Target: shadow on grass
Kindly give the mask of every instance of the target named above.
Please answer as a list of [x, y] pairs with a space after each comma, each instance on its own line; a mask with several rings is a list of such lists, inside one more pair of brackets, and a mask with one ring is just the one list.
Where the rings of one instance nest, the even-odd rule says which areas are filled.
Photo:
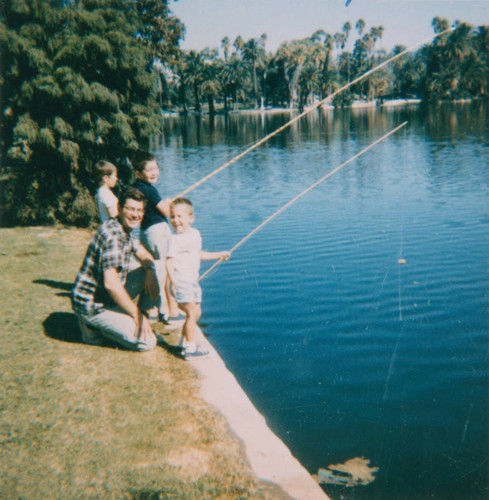
[[[64, 312], [54, 312], [49, 315], [43, 323], [43, 326], [45, 335], [56, 340], [66, 342], [83, 344], [81, 333], [78, 323], [78, 319], [74, 313]], [[182, 349], [178, 346], [174, 346], [166, 342], [161, 335], [158, 335], [158, 345], [177, 358], [184, 359]], [[126, 350], [126, 348], [104, 337], [103, 345], [100, 347]]]
[[[78, 323], [78, 319], [74, 313], [62, 312], [54, 312], [49, 315], [43, 323], [44, 331], [45, 335], [56, 340], [66, 342], [84, 344]], [[104, 338], [101, 347], [119, 349], [125, 349], [125, 348], [106, 338]]]
[[32, 283], [45, 285], [49, 287], [57, 289], [64, 290], [64, 292], [58, 293], [56, 295], [64, 297], [71, 297], [71, 291], [74, 284], [47, 279], [38, 279], [33, 281]]
[[82, 343], [81, 334], [78, 324], [77, 318], [75, 314], [66, 312], [54, 312], [49, 315], [43, 323], [44, 331], [45, 335], [54, 339], [74, 343]]
[[167, 351], [169, 353], [175, 357], [179, 358], [180, 359], [185, 359], [184, 354], [182, 347], [170, 344], [163, 338], [161, 334], [157, 334], [157, 345], [161, 347]]

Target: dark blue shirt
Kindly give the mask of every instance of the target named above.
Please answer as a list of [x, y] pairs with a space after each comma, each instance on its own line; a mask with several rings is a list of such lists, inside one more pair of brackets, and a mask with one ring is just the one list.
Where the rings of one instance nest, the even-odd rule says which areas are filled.
[[134, 187], [142, 192], [147, 199], [147, 202], [145, 208], [145, 213], [141, 225], [141, 230], [144, 230], [155, 224], [163, 222], [168, 222], [167, 220], [156, 207], [163, 199], [157, 190], [154, 186], [139, 179], [137, 179], [134, 185]]

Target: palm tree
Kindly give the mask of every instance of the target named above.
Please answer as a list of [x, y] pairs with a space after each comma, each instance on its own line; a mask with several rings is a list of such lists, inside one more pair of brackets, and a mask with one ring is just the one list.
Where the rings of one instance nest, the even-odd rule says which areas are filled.
[[450, 25], [448, 19], [437, 16], [432, 20], [432, 23], [431, 23], [435, 33], [437, 34], [442, 32], [448, 29]]
[[351, 24], [348, 20], [347, 22], [345, 22], [342, 28], [342, 30], [345, 36], [345, 45], [347, 44], [350, 31], [351, 31]]
[[259, 38], [252, 38], [243, 44], [242, 52], [243, 54], [243, 60], [248, 61], [251, 67], [253, 87], [253, 95], [256, 107], [260, 107], [259, 98], [258, 85], [257, 70], [259, 67], [263, 68], [266, 54], [264, 46], [265, 48], [266, 35], [263, 35]]
[[226, 36], [221, 40], [221, 44], [223, 49], [224, 59], [226, 62], [229, 56], [230, 41], [228, 37]]
[[480, 95], [485, 96], [487, 88], [487, 84], [489, 81], [489, 27], [484, 25], [479, 27], [474, 36], [474, 43], [477, 53], [478, 58], [483, 63], [485, 70], [485, 79], [483, 84], [480, 90]]
[[[392, 69], [394, 80], [393, 82], [397, 95], [401, 96], [402, 80], [402, 71], [404, 66], [406, 62], [407, 56], [411, 56], [407, 53], [404, 57], [399, 58], [392, 62]], [[400, 54], [406, 50], [406, 46], [398, 44], [393, 48], [389, 57], [393, 57]]]
[[202, 70], [204, 63], [202, 54], [191, 50], [185, 55], [184, 63], [183, 61], [182, 76], [183, 82], [186, 87], [192, 89], [194, 100], [195, 109], [200, 112], [201, 108], [200, 101], [200, 87], [202, 80]]
[[221, 71], [221, 87], [224, 92], [224, 100], [226, 110], [227, 108], [227, 98], [231, 97], [236, 108], [239, 98], [244, 98], [250, 83], [248, 76], [249, 74], [243, 60], [239, 57], [237, 53], [233, 53], [224, 64]]
[[361, 37], [363, 33], [363, 31], [365, 27], [365, 22], [363, 19], [359, 19], [356, 24], [355, 27], [357, 31], [359, 36]]
[[242, 51], [244, 45], [244, 41], [240, 34], [238, 35], [233, 43], [233, 47], [234, 46], [236, 51], [239, 53]]
[[445, 54], [450, 63], [460, 63], [466, 57], [474, 51], [472, 26], [466, 23], [457, 23], [456, 29], [451, 32], [445, 45]]
[[317, 93], [318, 87], [319, 71], [316, 65], [312, 61], [308, 61], [304, 66], [302, 70], [298, 80], [299, 94], [299, 110], [303, 110], [305, 105], [307, 104], [308, 97], [316, 93]]
[[219, 77], [221, 70], [221, 60], [218, 59], [218, 54], [217, 49], [209, 49], [207, 48], [200, 52], [203, 63], [199, 73], [200, 79], [200, 89], [201, 95], [207, 98], [209, 113], [212, 117], [215, 113], [214, 100], [221, 92], [221, 83]]

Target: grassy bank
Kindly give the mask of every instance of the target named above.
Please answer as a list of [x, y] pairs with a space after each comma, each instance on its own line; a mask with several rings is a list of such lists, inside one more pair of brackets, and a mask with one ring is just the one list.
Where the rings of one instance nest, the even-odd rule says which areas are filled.
[[70, 307], [70, 290], [90, 236], [89, 231], [51, 228], [0, 229], [0, 259], [1, 331], [0, 370], [2, 377], [0, 388], [0, 497], [5, 498], [138, 498], [142, 499], [175, 498], [277, 498], [272, 489], [256, 479], [246, 462], [241, 443], [230, 433], [226, 421], [200, 398], [198, 378], [191, 365], [160, 348], [147, 353], [133, 353], [109, 345], [102, 347], [82, 345], [76, 319]]

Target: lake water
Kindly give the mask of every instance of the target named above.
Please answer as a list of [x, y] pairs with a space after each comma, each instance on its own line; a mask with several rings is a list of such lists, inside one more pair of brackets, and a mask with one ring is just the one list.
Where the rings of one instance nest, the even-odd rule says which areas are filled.
[[[478, 500], [488, 498], [489, 399], [488, 393], [489, 273], [489, 109], [482, 104], [449, 106], [429, 111], [414, 108], [350, 111], [316, 111], [188, 194], [197, 209], [195, 225], [203, 234], [204, 250], [230, 249], [270, 215], [311, 184], [405, 120], [409, 124], [307, 194], [243, 244], [202, 283], [204, 294], [202, 328], [272, 429], [310, 472], [362, 456], [379, 469], [372, 484], [350, 488], [325, 484], [324, 489], [334, 499], [449, 499]], [[162, 171], [158, 187], [165, 195], [174, 196], [290, 119], [289, 114], [252, 114], [201, 118], [166, 118], [165, 133], [154, 145]]]

